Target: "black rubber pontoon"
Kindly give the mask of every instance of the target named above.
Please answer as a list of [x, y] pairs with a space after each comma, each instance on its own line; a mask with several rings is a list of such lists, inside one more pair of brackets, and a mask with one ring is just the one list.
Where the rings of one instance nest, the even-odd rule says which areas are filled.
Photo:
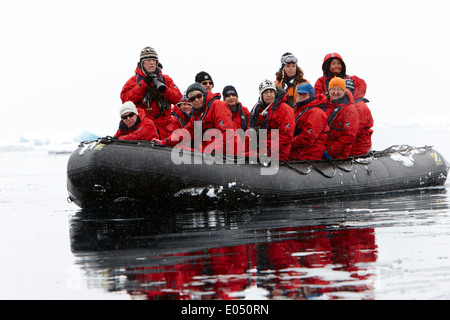
[[202, 153], [188, 152], [192, 164], [174, 164], [171, 157], [172, 148], [156, 145], [152, 142], [138, 141], [123, 141], [106, 138], [100, 138], [95, 141], [81, 143], [78, 149], [73, 152], [68, 162], [67, 172], [69, 199], [82, 208], [112, 208], [123, 202], [128, 202], [149, 207], [168, 206], [186, 206], [201, 202], [232, 204], [272, 201], [308, 200], [334, 197], [364, 195], [375, 193], [441, 186], [445, 183], [448, 172], [448, 166], [442, 155], [430, 147], [393, 146], [383, 151], [370, 153], [366, 156], [342, 160], [281, 162], [275, 175], [261, 175], [262, 170], [268, 166], [260, 163], [250, 164], [205, 164]]

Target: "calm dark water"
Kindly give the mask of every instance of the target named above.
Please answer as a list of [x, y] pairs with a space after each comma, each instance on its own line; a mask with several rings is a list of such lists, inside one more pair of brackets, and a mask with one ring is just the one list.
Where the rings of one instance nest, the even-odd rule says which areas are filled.
[[0, 268], [0, 299], [11, 299], [210, 299], [450, 299], [450, 209], [449, 182], [442, 188], [410, 193], [381, 194], [370, 198], [344, 199], [314, 203], [289, 203], [238, 210], [197, 210], [188, 208], [172, 212], [84, 211], [65, 201], [67, 196], [65, 171], [69, 155], [51, 155], [39, 151], [19, 152], [0, 152], [0, 250], [2, 257]]
[[416, 298], [449, 299], [450, 251], [447, 244], [450, 239], [450, 218], [447, 190], [436, 190], [407, 194], [385, 195], [381, 198], [311, 204], [307, 205], [293, 204], [275, 207], [235, 211], [170, 212], [150, 217], [141, 212], [130, 218], [116, 212], [79, 212], [70, 219], [71, 248], [80, 266], [108, 292], [123, 292], [134, 298], [157, 299], [386, 299]]

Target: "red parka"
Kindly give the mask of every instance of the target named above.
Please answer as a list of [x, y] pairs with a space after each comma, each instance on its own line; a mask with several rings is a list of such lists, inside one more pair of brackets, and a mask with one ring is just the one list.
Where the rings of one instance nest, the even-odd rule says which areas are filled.
[[346, 91], [343, 97], [339, 99], [330, 102], [328, 98], [326, 112], [328, 119], [329, 131], [326, 143], [326, 149], [329, 155], [334, 159], [344, 159], [349, 157], [350, 153], [358, 131], [359, 125], [359, 117], [354, 104], [354, 100], [352, 94], [348, 91]]
[[138, 109], [138, 118], [136, 122], [133, 127], [129, 128], [125, 125], [123, 121], [120, 121], [119, 128], [114, 137], [120, 140], [142, 140], [151, 141], [158, 138], [158, 132], [155, 125], [151, 119], [147, 117], [145, 117], [145, 113], [142, 109]]
[[295, 130], [290, 153], [290, 160], [320, 160], [325, 150], [325, 144], [329, 130], [328, 123], [328, 118], [326, 114], [321, 108], [325, 108], [327, 100], [324, 94], [320, 94], [314, 98], [314, 97], [301, 103], [297, 103], [294, 107], [295, 123]]
[[[194, 142], [195, 136], [194, 137], [195, 121], [201, 121], [202, 125], [202, 151], [215, 140], [203, 142], [203, 136], [206, 131], [210, 129], [217, 129], [222, 133], [223, 143], [223, 154], [230, 150], [235, 150], [235, 144], [230, 142], [227, 150], [227, 135], [226, 130], [232, 130], [234, 133], [234, 126], [231, 115], [231, 112], [225, 102], [220, 100], [221, 95], [218, 93], [213, 93], [208, 90], [203, 108], [198, 109], [194, 109], [193, 116], [188, 124], [184, 128], [190, 135], [191, 142]], [[173, 135], [161, 141], [166, 145], [174, 146], [180, 143], [183, 139]], [[242, 152], [240, 148], [238, 152]], [[241, 146], [243, 144], [239, 141]]]
[[230, 110], [232, 114], [232, 119], [235, 125], [235, 129], [243, 129], [245, 132], [248, 128], [250, 117], [250, 111], [239, 102], [237, 106], [233, 109], [230, 109]]
[[286, 102], [288, 98], [287, 93], [282, 97], [277, 99], [268, 106], [256, 105], [251, 114], [251, 127], [257, 127], [261, 129], [267, 129], [267, 141], [266, 141], [269, 153], [277, 146], [271, 146], [271, 129], [279, 129], [279, 142], [278, 146], [279, 150], [279, 160], [284, 161], [288, 161], [295, 127], [295, 119], [293, 109]]
[[[355, 76], [348, 76], [346, 73], [346, 66], [344, 61], [341, 56], [337, 53], [330, 53], [325, 56], [322, 66], [323, 76], [319, 78], [316, 82], [314, 86], [315, 92], [316, 95], [321, 94], [326, 94], [328, 91], [328, 86], [329, 82], [333, 77], [337, 76], [343, 79], [351, 79], [354, 83], [355, 89], [362, 85], [361, 81], [365, 81]], [[339, 75], [332, 74], [328, 71], [331, 61], [336, 58], [341, 59], [342, 67], [342, 71]]]
[[174, 106], [171, 113], [172, 117], [171, 122], [174, 129], [184, 128], [190, 121], [192, 117], [192, 115], [190, 115], [182, 111], [178, 106]]
[[355, 142], [353, 143], [352, 150], [349, 156], [354, 156], [363, 155], [370, 151], [372, 146], [371, 137], [373, 133], [372, 128], [374, 124], [374, 121], [370, 110], [366, 103], [370, 101], [365, 98], [366, 90], [367, 86], [364, 80], [358, 78], [360, 81], [358, 86], [355, 86], [354, 98], [355, 100], [355, 107], [358, 113], [359, 117], [359, 129], [356, 138]]
[[[171, 104], [174, 104], [181, 100], [182, 95], [179, 89], [168, 75], [163, 75], [158, 68], [156, 73], [158, 77], [162, 77], [167, 88], [165, 92], [160, 94], [156, 93], [158, 98], [163, 98], [168, 102], [168, 106], [165, 106], [165, 110], [161, 110], [159, 103], [154, 98], [150, 102], [144, 101], [148, 92], [149, 86], [143, 79], [147, 76], [138, 63], [135, 71], [135, 75], [128, 80], [124, 86], [120, 95], [122, 102], [131, 101], [139, 108], [145, 110], [145, 115], [154, 121], [159, 133], [160, 138], [163, 139], [170, 135], [173, 129], [169, 127], [171, 120]], [[153, 83], [151, 83], [150, 87], [155, 87]]]

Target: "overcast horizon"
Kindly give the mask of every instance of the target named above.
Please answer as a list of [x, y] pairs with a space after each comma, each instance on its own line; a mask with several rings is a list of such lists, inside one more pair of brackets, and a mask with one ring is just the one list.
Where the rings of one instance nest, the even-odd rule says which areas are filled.
[[[194, 80], [196, 73], [207, 70], [215, 82], [214, 92], [221, 92], [225, 85], [234, 85], [244, 106], [251, 109], [258, 97], [258, 86], [263, 79], [274, 80], [283, 53], [292, 52], [298, 59], [307, 79], [313, 84], [322, 74], [321, 66], [325, 55], [331, 51], [341, 54], [347, 66], [347, 73], [365, 79], [368, 85], [367, 96], [376, 126], [387, 122], [403, 124], [439, 121], [445, 122], [450, 115], [450, 109], [444, 97], [450, 66], [441, 60], [449, 56], [450, 44], [447, 34], [450, 30], [445, 1], [432, 0], [425, 3], [418, 1], [323, 1], [319, 2], [287, 1], [233, 1], [221, 2], [199, 1], [169, 1], [153, 3], [148, 1], [42, 1], [20, 0], [0, 3], [0, 24], [2, 31], [3, 49], [0, 53], [2, 102], [1, 109], [3, 114], [9, 114], [0, 129], [0, 133], [53, 129], [66, 130], [83, 129], [101, 131], [104, 135], [113, 134], [119, 122], [120, 92], [124, 84], [134, 73], [141, 49], [148, 45], [155, 48], [164, 67], [163, 73], [168, 74], [183, 92]], [[11, 118], [12, 109], [20, 111], [16, 118]]]

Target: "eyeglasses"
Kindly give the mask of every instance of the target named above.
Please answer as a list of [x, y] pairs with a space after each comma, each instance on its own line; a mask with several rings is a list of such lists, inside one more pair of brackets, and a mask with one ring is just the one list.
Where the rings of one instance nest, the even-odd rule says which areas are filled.
[[205, 85], [213, 85], [213, 82], [211, 81], [204, 81], [200, 84]]
[[122, 120], [126, 120], [127, 118], [131, 118], [135, 116], [135, 113], [131, 113], [127, 115], [122, 115], [121, 118]]
[[197, 99], [201, 99], [203, 96], [202, 94], [198, 94], [189, 98], [189, 101], [193, 102]]

